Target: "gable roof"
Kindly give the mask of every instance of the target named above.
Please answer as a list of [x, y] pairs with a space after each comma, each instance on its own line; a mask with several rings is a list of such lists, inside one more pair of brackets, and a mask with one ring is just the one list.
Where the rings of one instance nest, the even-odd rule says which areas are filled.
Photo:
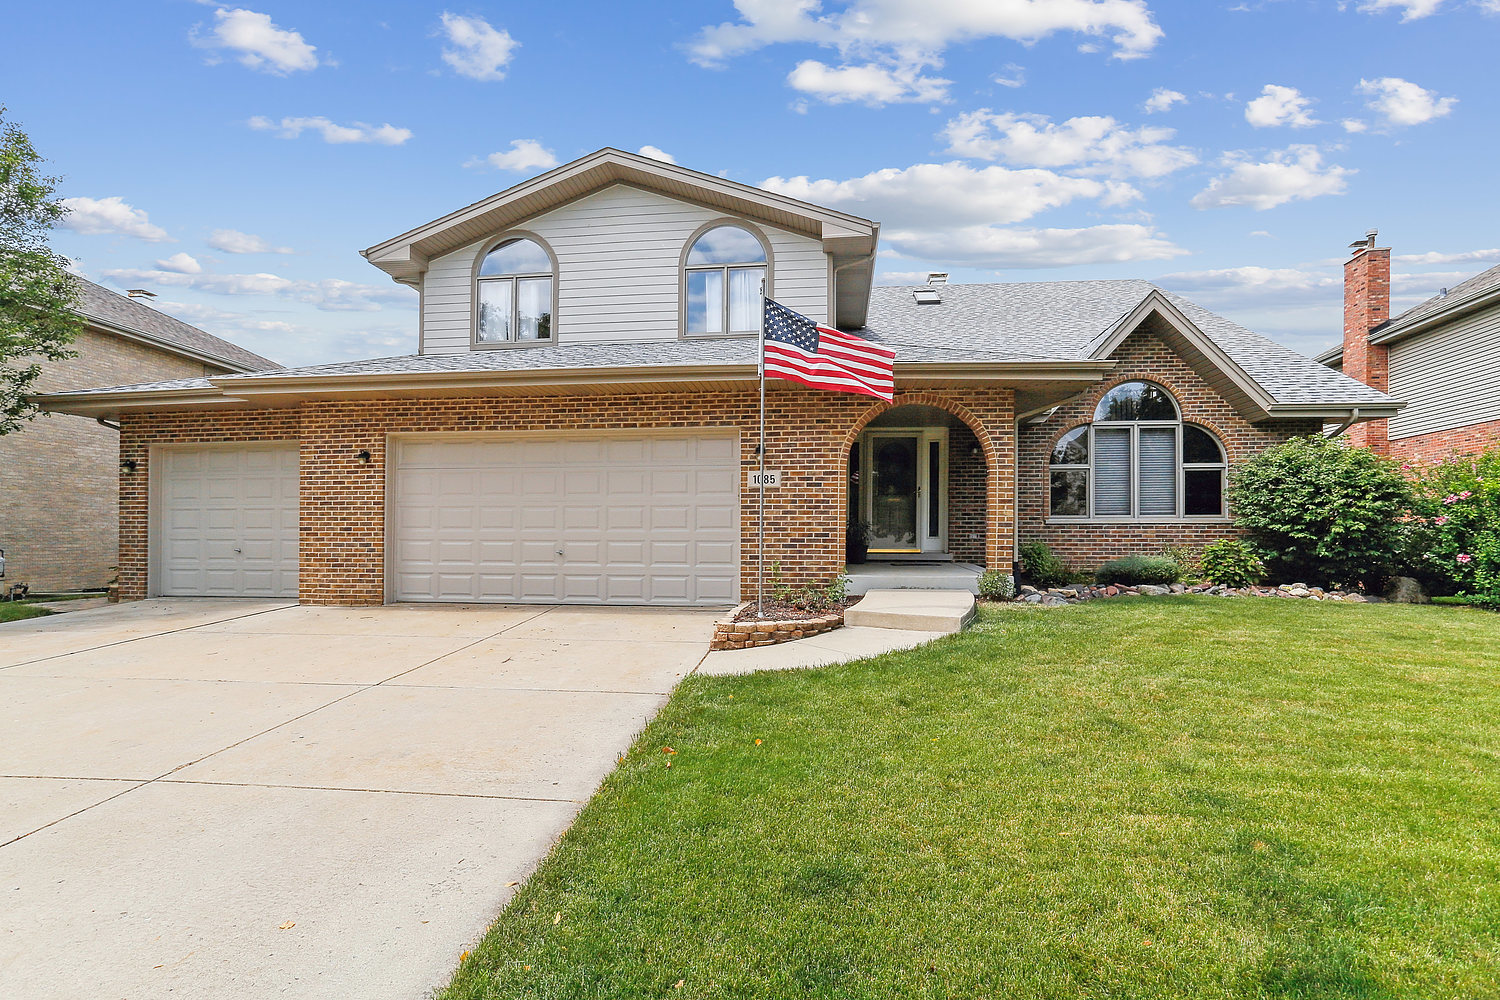
[[114, 292], [86, 279], [78, 277], [79, 300], [74, 310], [91, 325], [99, 329], [237, 372], [261, 371], [280, 367], [276, 363], [159, 311], [140, 301]]
[[517, 225], [530, 218], [612, 184], [631, 184], [818, 239], [840, 269], [837, 293], [838, 324], [856, 327], [865, 321], [864, 308], [872, 282], [878, 223], [730, 180], [617, 149], [606, 147], [361, 251], [364, 257], [400, 283], [415, 283], [431, 259]]

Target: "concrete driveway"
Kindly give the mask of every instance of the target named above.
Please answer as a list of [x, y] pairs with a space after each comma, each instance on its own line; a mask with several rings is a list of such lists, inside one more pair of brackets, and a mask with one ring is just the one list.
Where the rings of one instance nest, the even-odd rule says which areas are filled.
[[682, 610], [430, 606], [339, 609], [227, 600], [158, 600], [0, 625], [0, 995], [10, 1000], [46, 998], [272, 997], [415, 1000], [440, 984], [565, 828], [677, 682], [703, 659], [715, 614]]

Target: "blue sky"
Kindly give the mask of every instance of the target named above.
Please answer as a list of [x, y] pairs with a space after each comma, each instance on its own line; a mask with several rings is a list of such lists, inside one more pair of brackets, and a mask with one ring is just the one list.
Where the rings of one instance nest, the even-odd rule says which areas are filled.
[[416, 350], [415, 296], [364, 262], [357, 251], [601, 146], [656, 150], [687, 166], [817, 201], [883, 222], [880, 274], [891, 283], [946, 269], [956, 282], [1146, 277], [1309, 354], [1338, 340], [1343, 249], [1373, 226], [1394, 249], [1397, 310], [1500, 261], [1494, 177], [1500, 90], [1493, 85], [1500, 0], [824, 0], [437, 4], [371, 2], [302, 4], [253, 0], [248, 7], [167, 0], [150, 4], [74, 3], [11, 5], [0, 98], [59, 174], [75, 212], [55, 243], [86, 275], [114, 288], [149, 287], [163, 309], [287, 364], [406, 353]]

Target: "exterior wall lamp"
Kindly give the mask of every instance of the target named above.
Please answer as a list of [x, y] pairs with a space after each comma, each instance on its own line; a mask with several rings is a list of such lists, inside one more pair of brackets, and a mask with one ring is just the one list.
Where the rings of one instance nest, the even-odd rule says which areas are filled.
[[138, 469], [138, 464], [136, 460], [127, 457], [120, 462], [120, 468], [127, 473], [133, 473]]
[[368, 450], [360, 450], [357, 454], [357, 458], [362, 462], [367, 464], [371, 462], [372, 458], [372, 453]]

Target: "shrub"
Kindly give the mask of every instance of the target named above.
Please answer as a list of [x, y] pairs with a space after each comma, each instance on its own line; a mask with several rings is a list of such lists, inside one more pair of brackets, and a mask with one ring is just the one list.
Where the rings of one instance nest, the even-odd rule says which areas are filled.
[[1203, 573], [1203, 550], [1188, 544], [1170, 545], [1163, 549], [1161, 555], [1175, 562], [1179, 569], [1179, 579], [1200, 577]]
[[1112, 560], [1099, 568], [1095, 575], [1096, 583], [1113, 583], [1167, 585], [1177, 582], [1180, 576], [1180, 568], [1173, 559], [1163, 556], [1143, 556], [1135, 555]]
[[1002, 570], [990, 569], [981, 574], [977, 583], [979, 596], [989, 600], [1003, 601], [1012, 599], [1015, 595], [1015, 588], [1014, 581], [1010, 574]]
[[1242, 464], [1233, 476], [1229, 497], [1239, 526], [1246, 528], [1274, 577], [1326, 584], [1373, 583], [1391, 569], [1404, 532], [1398, 520], [1409, 511], [1413, 489], [1396, 463], [1372, 452], [1313, 434], [1270, 448]]
[[1022, 571], [1034, 586], [1043, 588], [1054, 587], [1067, 583], [1070, 579], [1070, 571], [1066, 564], [1054, 554], [1044, 542], [1034, 541], [1025, 543], [1020, 546], [1020, 560]]
[[1235, 540], [1221, 540], [1210, 544], [1204, 549], [1202, 563], [1204, 576], [1211, 583], [1228, 587], [1241, 588], [1254, 585], [1264, 579], [1265, 567], [1259, 556], [1245, 543]]
[[1473, 603], [1491, 607], [1500, 604], [1500, 450], [1476, 457], [1457, 457], [1415, 471], [1415, 499], [1411, 517], [1406, 523], [1406, 565], [1429, 589], [1468, 596]]

